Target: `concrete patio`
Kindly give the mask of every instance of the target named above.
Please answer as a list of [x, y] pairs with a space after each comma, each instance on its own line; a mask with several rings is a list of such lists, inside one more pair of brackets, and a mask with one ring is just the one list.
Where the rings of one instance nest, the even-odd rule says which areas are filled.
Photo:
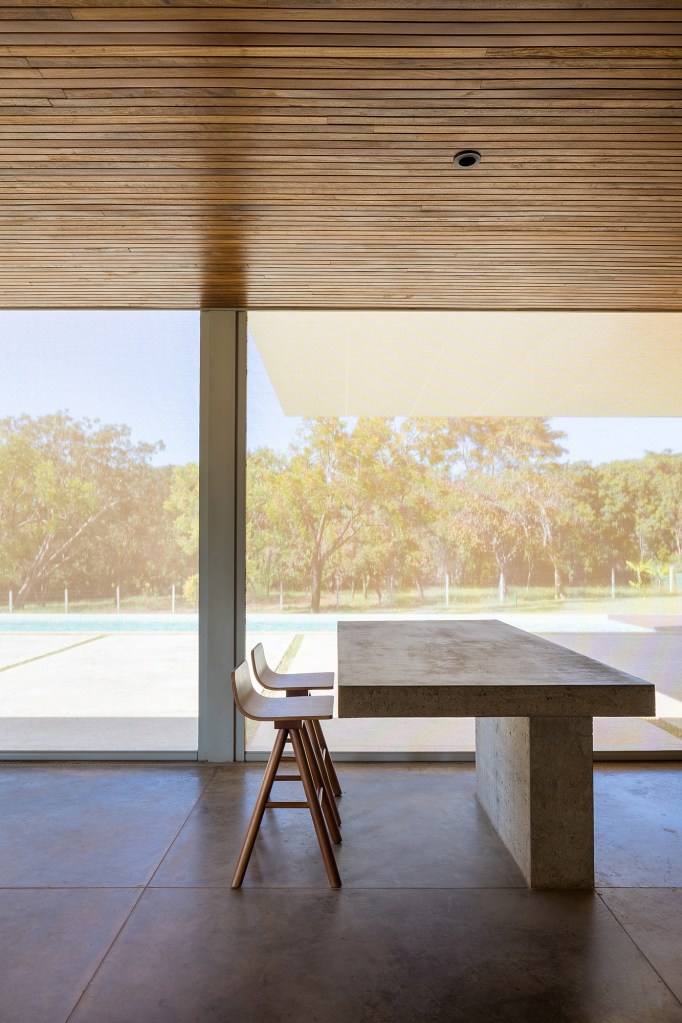
[[[197, 635], [190, 632], [45, 632], [0, 632], [0, 750], [8, 752], [86, 751], [91, 753], [144, 751], [162, 756], [192, 756], [197, 747]], [[523, 617], [524, 626], [556, 642], [656, 683], [658, 723], [639, 719], [595, 719], [595, 750], [616, 756], [632, 750], [647, 749], [660, 756], [682, 752], [682, 636], [676, 632], [603, 619], [585, 620], [587, 616], [562, 616], [558, 633], [556, 616]], [[328, 723], [327, 732], [332, 748], [341, 756], [400, 754], [435, 758], [456, 752], [471, 756], [474, 748], [474, 721], [469, 719], [371, 720], [334, 720]], [[297, 632], [293, 631], [252, 631], [247, 634], [247, 649], [261, 641], [272, 664], [279, 663], [297, 634], [302, 641], [290, 666], [294, 670], [336, 670], [336, 636], [334, 631]], [[248, 753], [260, 757], [271, 748], [272, 728], [266, 725], [249, 731]], [[506, 619], [520, 625], [520, 617]]]

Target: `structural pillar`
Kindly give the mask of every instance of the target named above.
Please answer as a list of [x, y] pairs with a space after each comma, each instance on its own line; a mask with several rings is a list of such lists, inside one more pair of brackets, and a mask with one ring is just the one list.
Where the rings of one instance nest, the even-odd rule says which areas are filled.
[[242, 753], [243, 737], [237, 724], [229, 674], [244, 657], [245, 605], [245, 560], [244, 555], [245, 485], [246, 313], [228, 309], [214, 309], [201, 312], [200, 394], [199, 535], [199, 759], [217, 762], [232, 761]]
[[528, 717], [476, 718], [476, 760], [477, 794], [496, 831], [516, 861], [530, 888], [589, 889], [594, 886], [593, 747], [591, 717]]

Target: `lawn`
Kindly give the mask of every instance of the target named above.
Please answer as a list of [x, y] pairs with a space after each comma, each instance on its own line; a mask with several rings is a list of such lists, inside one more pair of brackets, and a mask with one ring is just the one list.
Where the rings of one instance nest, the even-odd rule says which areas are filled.
[[[385, 593], [380, 603], [375, 592], [370, 592], [365, 599], [358, 590], [353, 596], [349, 590], [341, 590], [337, 596], [335, 592], [323, 593], [320, 612], [348, 614], [391, 612], [438, 614], [468, 614], [521, 611], [561, 614], [570, 609], [571, 613], [649, 615], [682, 615], [682, 592], [671, 593], [651, 587], [641, 589], [618, 587], [614, 598], [607, 587], [583, 587], [567, 588], [565, 599], [557, 600], [551, 587], [509, 587], [505, 601], [500, 603], [497, 588], [458, 588], [451, 586], [447, 607], [444, 588], [426, 588], [422, 600], [416, 590]], [[263, 595], [247, 594], [247, 610], [252, 613], [301, 613], [309, 611], [309, 595], [304, 592], [284, 592], [281, 609], [279, 594]]]
[[[422, 600], [416, 589], [383, 593], [381, 603], [371, 590], [364, 599], [361, 591], [340, 590], [338, 596], [335, 591], [322, 593], [321, 613], [355, 614], [396, 612], [434, 614], [469, 614], [522, 611], [560, 614], [564, 612], [591, 614], [668, 615], [682, 614], [682, 592], [669, 593], [652, 585], [641, 589], [618, 587], [614, 598], [608, 588], [595, 586], [567, 588], [565, 599], [556, 601], [552, 587], [509, 587], [505, 601], [500, 603], [497, 588], [450, 587], [447, 607], [443, 587], [425, 588]], [[306, 591], [284, 592], [281, 609], [279, 593], [263, 594], [247, 593], [247, 611], [252, 614], [307, 613], [310, 607], [309, 595]], [[120, 612], [128, 614], [164, 614], [172, 612], [170, 594], [121, 595]], [[78, 599], [70, 594], [68, 608], [69, 614], [116, 614], [116, 603], [112, 597]], [[31, 603], [21, 609], [21, 613], [64, 614], [64, 604], [62, 600]], [[175, 609], [177, 613], [196, 613], [196, 606], [185, 602], [179, 593], [176, 597]], [[7, 613], [9, 607], [5, 603], [0, 613]]]

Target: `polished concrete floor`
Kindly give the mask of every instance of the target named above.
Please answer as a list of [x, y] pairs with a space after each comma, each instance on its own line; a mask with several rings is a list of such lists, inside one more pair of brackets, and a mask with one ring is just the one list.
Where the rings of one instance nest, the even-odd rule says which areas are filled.
[[280, 810], [268, 812], [243, 888], [232, 892], [229, 881], [263, 765], [234, 765], [6, 764], [0, 766], [0, 1017], [2, 1023], [226, 1023], [446, 1023], [682, 1023], [682, 764], [598, 765], [595, 770], [597, 892], [591, 893], [530, 892], [477, 804], [473, 765], [341, 765], [343, 836], [337, 859], [345, 887], [329, 890], [307, 811]]

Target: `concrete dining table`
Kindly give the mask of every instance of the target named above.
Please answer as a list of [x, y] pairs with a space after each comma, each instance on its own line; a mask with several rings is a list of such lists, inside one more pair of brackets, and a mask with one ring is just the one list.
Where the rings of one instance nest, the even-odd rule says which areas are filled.
[[530, 887], [555, 889], [594, 888], [593, 723], [594, 716], [655, 716], [655, 692], [653, 684], [497, 620], [399, 620], [338, 622], [338, 713], [341, 718], [398, 717], [476, 717], [476, 781], [478, 798], [496, 831], [516, 861]]

